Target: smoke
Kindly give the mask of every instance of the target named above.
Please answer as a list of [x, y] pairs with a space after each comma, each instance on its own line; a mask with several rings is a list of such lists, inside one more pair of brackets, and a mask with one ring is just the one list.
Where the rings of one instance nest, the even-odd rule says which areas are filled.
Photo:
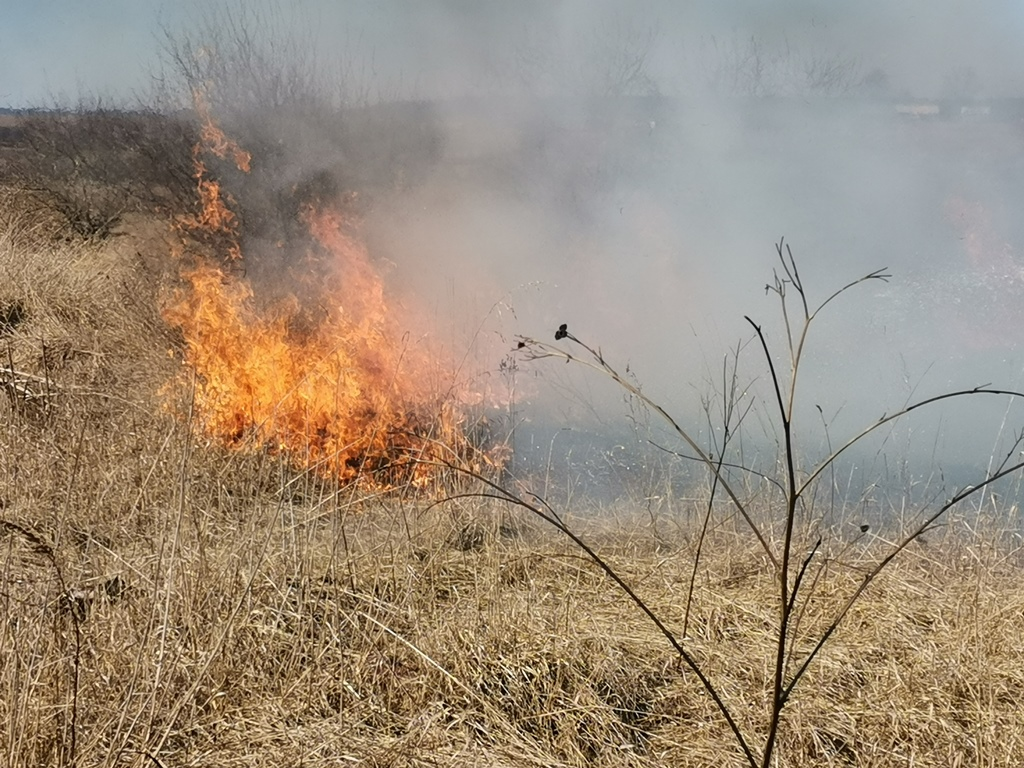
[[[508, 83], [516, 74], [509, 62], [529, 63], [538, 50], [576, 68], [601, 49], [592, 42], [614, 32], [621, 38], [643, 39], [655, 33], [647, 69], [664, 93], [676, 94], [694, 86], [694, 60], [714, 42], [724, 46], [755, 37], [770, 49], [792, 46], [807, 55], [847, 55], [860, 62], [865, 73], [879, 70], [894, 89], [921, 97], [935, 97], [970, 70], [988, 97], [1019, 95], [1024, 77], [1018, 44], [1024, 23], [1024, 12], [1014, 0], [986, 0], [968, 4], [951, 0], [915, 0], [898, 3], [876, 0], [847, 4], [810, 0], [791, 0], [768, 4], [754, 0], [702, 0], [687, 3], [647, 0], [625, 4], [611, 0], [580, 0], [501, 2], [494, 0], [351, 0], [343, 4], [306, 0], [285, 4], [272, 2], [167, 3], [162, 0], [103, 0], [86, 6], [73, 0], [9, 0], [5, 5], [5, 27], [0, 32], [0, 92], [10, 106], [36, 106], [54, 96], [84, 89], [126, 93], [144, 90], [153, 68], [160, 25], [182, 30], [212, 6], [277, 8], [282, 16], [307, 29], [321, 49], [333, 51], [358, 64], [359, 73], [394, 91], [423, 98], [451, 97]], [[544, 41], [558, 41], [554, 52]]]
[[[432, 319], [415, 332], [439, 335], [453, 351], [472, 350], [466, 372], [517, 394], [520, 404], [506, 415], [526, 443], [551, 446], [541, 427], [603, 434], [622, 445], [636, 419], [615, 387], [591, 374], [542, 363], [499, 369], [517, 334], [549, 340], [561, 322], [642, 383], [645, 391], [708, 437], [707, 397], [720, 387], [722, 360], [741, 346], [740, 380], [763, 400], [751, 429], [764, 446], [779, 438], [766, 424], [771, 405], [763, 359], [745, 315], [762, 324], [781, 362], [786, 354], [778, 298], [764, 290], [778, 265], [775, 246], [783, 236], [792, 248], [812, 305], [861, 275], [886, 266], [890, 282], [869, 282], [840, 297], [820, 318], [807, 349], [799, 424], [817, 448], [915, 399], [990, 382], [1024, 389], [1023, 325], [1024, 255], [1016, 209], [1023, 190], [1018, 165], [1024, 74], [1020, 45], [1024, 12], [1011, 0], [835, 3], [805, 0], [769, 4], [747, 0], [691, 2], [367, 1], [261, 6], [259, 45], [293, 63], [320, 104], [244, 102], [224, 125], [267, 164], [253, 175], [250, 220], [264, 219], [263, 250], [270, 253], [304, 195], [358, 193], [362, 230], [395, 295]], [[909, 448], [921, 463], [972, 464], [1003, 451], [1020, 415], [972, 400], [889, 436], [888, 448]], [[199, 9], [169, 32], [190, 62], [203, 47]], [[238, 6], [227, 5], [219, 18], [236, 19]], [[265, 212], [283, 210], [278, 225]], [[226, 55], [224, 39], [211, 55]]]
[[[744, 344], [742, 374], [771, 410], [764, 366], [744, 314], [763, 324], [782, 361], [786, 351], [777, 298], [762, 291], [777, 266], [774, 244], [784, 235], [792, 247], [813, 304], [850, 281], [884, 266], [893, 274], [888, 283], [870, 282], [842, 297], [817, 321], [802, 379], [800, 426], [818, 451], [914, 399], [991, 382], [1016, 390], [1023, 387], [1019, 300], [1022, 281], [1019, 229], [1010, 213], [1022, 190], [1007, 168], [1019, 145], [1020, 104], [999, 100], [1023, 93], [1006, 29], [1019, 27], [1020, 14], [1003, 5], [997, 15], [965, 12], [958, 6], [868, 4], [854, 13], [819, 3], [792, 4], [786, 12], [741, 2], [685, 12], [649, 3], [625, 20], [616, 6], [559, 4], [513, 26], [478, 5], [463, 25], [450, 5], [437, 17], [444, 55], [433, 63], [442, 78], [419, 81], [417, 94], [437, 90], [446, 136], [445, 156], [424, 182], [380, 209], [373, 226], [384, 253], [442, 306], [448, 296], [479, 313], [500, 297], [517, 311], [496, 329], [547, 339], [562, 321], [643, 383], [646, 391], [704, 433], [702, 398], [710, 392], [727, 349]], [[904, 454], [918, 473], [934, 472], [935, 462], [950, 476], [1004, 451], [1015, 420], [999, 405], [970, 401], [890, 433], [857, 459], [866, 475], [893, 471], [891, 453]], [[615, 413], [628, 425], [630, 416], [613, 387], [549, 367], [531, 371], [522, 418], [607, 434]], [[644, 76], [616, 80], [586, 64], [612, 50], [629, 51]], [[935, 118], [915, 114], [914, 104], [940, 110]], [[768, 444], [780, 435], [762, 426]], [[459, 86], [450, 73], [467, 73]]]

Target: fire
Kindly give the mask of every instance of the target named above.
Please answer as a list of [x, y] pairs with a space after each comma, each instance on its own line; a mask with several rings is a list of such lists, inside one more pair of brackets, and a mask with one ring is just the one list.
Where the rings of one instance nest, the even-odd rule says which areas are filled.
[[209, 176], [208, 170], [203, 160], [203, 152], [207, 151], [222, 159], [231, 158], [240, 172], [249, 173], [251, 166], [251, 155], [226, 136], [212, 117], [208, 101], [203, 91], [197, 88], [193, 90], [193, 104], [200, 121], [200, 141], [192, 150], [193, 175], [195, 179], [199, 210], [198, 214], [179, 217], [175, 227], [184, 232], [226, 236], [228, 243], [228, 254], [232, 260], [240, 260], [241, 254], [237, 241], [239, 222], [221, 190], [219, 182]]
[[212, 440], [236, 449], [260, 447], [288, 457], [296, 464], [344, 480], [358, 479], [381, 489], [409, 484], [422, 488], [434, 482], [438, 462], [471, 460], [477, 470], [489, 460], [473, 449], [467, 436], [467, 418], [458, 406], [458, 395], [436, 352], [408, 341], [387, 302], [384, 284], [354, 226], [336, 207], [308, 204], [300, 216], [311, 238], [295, 248], [306, 248], [309, 263], [327, 264], [327, 275], [316, 275], [317, 295], [314, 313], [293, 295], [263, 307], [248, 280], [239, 274], [238, 222], [202, 162], [203, 150], [236, 160], [249, 157], [213, 128], [203, 131], [204, 146], [195, 152], [197, 189], [202, 209], [196, 216], [178, 222], [179, 228], [229, 235], [229, 268], [193, 254], [182, 274], [184, 284], [164, 309], [164, 319], [184, 335], [184, 363], [194, 376], [194, 401], [201, 432]]
[[251, 166], [251, 154], [225, 135], [212, 116], [208, 98], [203, 90], [195, 87], [192, 94], [194, 108], [201, 124], [200, 129], [200, 143], [196, 149], [204, 148], [223, 160], [230, 156], [239, 170], [248, 173]]
[[229, 255], [234, 260], [241, 259], [241, 254], [235, 239], [238, 233], [238, 221], [233, 211], [229, 208], [222, 195], [219, 183], [206, 177], [207, 171], [198, 152], [194, 152], [195, 177], [197, 181], [197, 193], [200, 203], [200, 211], [198, 215], [182, 217], [178, 224], [187, 230], [226, 235], [233, 241], [229, 249]]

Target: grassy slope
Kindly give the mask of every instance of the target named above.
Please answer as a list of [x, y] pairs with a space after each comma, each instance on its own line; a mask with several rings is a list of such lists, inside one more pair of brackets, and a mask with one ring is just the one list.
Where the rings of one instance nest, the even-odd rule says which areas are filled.
[[[58, 241], [40, 215], [8, 203], [0, 231], [0, 308], [20, 304], [23, 318], [0, 335], [5, 366], [23, 373], [0, 396], [0, 760], [12, 766], [68, 765], [74, 748], [79, 766], [165, 765], [740, 765], [728, 731], [691, 675], [681, 670], [664, 641], [592, 566], [546, 530], [508, 521], [506, 512], [481, 504], [428, 510], [421, 502], [364, 498], [286, 469], [274, 457], [227, 455], [192, 438], [186, 422], [170, 415], [159, 392], [178, 372], [173, 335], [162, 326], [157, 309], [167, 267], [159, 220], [129, 219], [121, 235], [100, 244]], [[1024, 765], [1023, 559], [977, 535], [916, 547], [870, 591], [809, 675], [788, 712], [779, 765]], [[761, 559], [743, 540], [722, 530], [713, 537], [688, 631], [693, 653], [705, 662], [743, 725], [758, 728], [767, 707], [774, 587]], [[690, 532], [668, 518], [658, 534], [629, 521], [591, 531], [601, 550], [676, 629], [680, 627], [690, 564]], [[802, 626], [811, 627], [857, 579], [855, 563], [872, 555], [867, 544], [826, 573]], [[466, 520], [482, 525], [483, 538], [466, 535]]]

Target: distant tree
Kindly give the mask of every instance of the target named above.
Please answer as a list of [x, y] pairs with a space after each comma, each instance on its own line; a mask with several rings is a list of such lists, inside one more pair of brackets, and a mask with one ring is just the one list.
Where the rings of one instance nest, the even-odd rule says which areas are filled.
[[945, 75], [942, 94], [945, 98], [960, 99], [966, 100], [979, 98], [983, 90], [979, 76], [973, 67], [963, 66], [952, 69]]
[[33, 109], [17, 117], [14, 141], [18, 151], [6, 153], [0, 160], [0, 176], [24, 194], [33, 197], [64, 218], [70, 236], [101, 240], [113, 234], [125, 213], [140, 210], [180, 210], [194, 191], [190, 150], [197, 137], [191, 123], [178, 115], [142, 105], [128, 107], [96, 97], [82, 97], [75, 103], [57, 103], [48, 108]]
[[877, 67], [870, 70], [860, 81], [859, 90], [866, 95], [874, 97], [882, 97], [890, 94], [891, 88], [888, 74], [882, 69]]
[[760, 97], [795, 96], [837, 96], [850, 92], [858, 85], [859, 61], [841, 54], [804, 53], [786, 41], [774, 45], [755, 35], [744, 38], [719, 38], [714, 36], [702, 42], [699, 52], [698, 71], [705, 91], [718, 95]]
[[360, 47], [319, 45], [316, 21], [284, 0], [211, 0], [178, 25], [161, 30], [162, 69], [155, 77], [157, 90], [186, 109], [198, 107], [195, 117], [211, 117], [224, 133], [253, 156], [250, 169], [243, 173], [229, 160], [204, 157], [206, 169], [232, 197], [250, 264], [281, 258], [276, 243], [309, 236], [299, 214], [311, 203], [365, 200], [415, 182], [438, 160], [443, 144], [433, 113], [415, 104], [388, 104], [376, 85], [372, 60], [361, 60]]
[[184, 106], [189, 106], [193, 92], [201, 89], [220, 117], [285, 109], [297, 109], [332, 100], [337, 96], [323, 75], [326, 71], [311, 40], [293, 24], [289, 24], [278, 6], [211, 3], [180, 28], [162, 28], [161, 51], [163, 66], [159, 78], [163, 84], [183, 95]]
[[554, 28], [534, 27], [527, 29], [520, 40], [513, 46], [510, 65], [515, 84], [531, 94], [591, 97], [646, 96], [658, 94], [659, 88], [649, 69], [649, 58], [658, 33], [654, 28], [641, 26], [628, 19], [609, 17], [586, 28], [565, 32]]
[[581, 67], [581, 79], [585, 86], [599, 95], [610, 96], [644, 96], [655, 95], [659, 90], [648, 70], [648, 60], [657, 36], [656, 30], [625, 23], [620, 19], [612, 19], [592, 29]]
[[858, 82], [859, 64], [856, 59], [838, 54], [814, 54], [802, 59], [801, 73], [803, 82], [798, 78], [795, 84], [798, 90], [802, 87], [806, 94], [814, 96], [834, 96], [843, 95], [853, 90]]

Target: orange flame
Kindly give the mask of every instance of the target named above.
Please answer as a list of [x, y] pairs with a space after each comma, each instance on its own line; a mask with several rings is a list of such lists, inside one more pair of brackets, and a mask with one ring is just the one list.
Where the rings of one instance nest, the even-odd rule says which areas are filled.
[[246, 173], [250, 172], [251, 154], [225, 135], [212, 116], [211, 110], [208, 99], [204, 91], [196, 87], [192, 92], [194, 108], [201, 124], [200, 131], [200, 142], [203, 147], [221, 159], [226, 159], [229, 154], [239, 170]]
[[241, 251], [238, 245], [239, 225], [237, 217], [229, 206], [230, 199], [223, 194], [219, 182], [210, 176], [203, 158], [204, 151], [223, 159], [230, 155], [238, 170], [248, 174], [251, 167], [251, 155], [227, 137], [212, 118], [207, 98], [201, 89], [195, 88], [193, 92], [193, 104], [200, 121], [200, 141], [192, 150], [193, 171], [199, 208], [199, 213], [177, 217], [175, 227], [182, 232], [225, 236], [227, 240], [228, 257], [236, 261], [241, 259]]
[[[384, 284], [362, 243], [339, 210], [306, 206], [301, 217], [314, 241], [305, 247], [327, 257], [328, 273], [320, 277], [315, 323], [294, 294], [262, 309], [248, 280], [198, 257], [183, 272], [184, 285], [164, 308], [164, 319], [183, 333], [185, 364], [195, 375], [195, 403], [202, 433], [232, 448], [264, 447], [289, 456], [295, 463], [343, 480], [359, 478], [381, 489], [409, 484], [423, 489], [435, 481], [437, 462], [472, 458], [479, 470], [490, 460], [473, 449], [466, 434], [466, 417], [455, 404], [454, 389], [438, 361], [427, 349], [406, 342], [386, 302]], [[182, 230], [227, 234], [233, 258], [242, 258], [238, 242], [238, 221], [201, 161], [204, 149], [236, 160], [250, 158], [213, 125], [204, 102], [197, 100], [197, 110], [210, 127], [203, 131], [203, 145], [195, 151], [197, 188], [202, 208], [200, 214], [178, 222]]]

